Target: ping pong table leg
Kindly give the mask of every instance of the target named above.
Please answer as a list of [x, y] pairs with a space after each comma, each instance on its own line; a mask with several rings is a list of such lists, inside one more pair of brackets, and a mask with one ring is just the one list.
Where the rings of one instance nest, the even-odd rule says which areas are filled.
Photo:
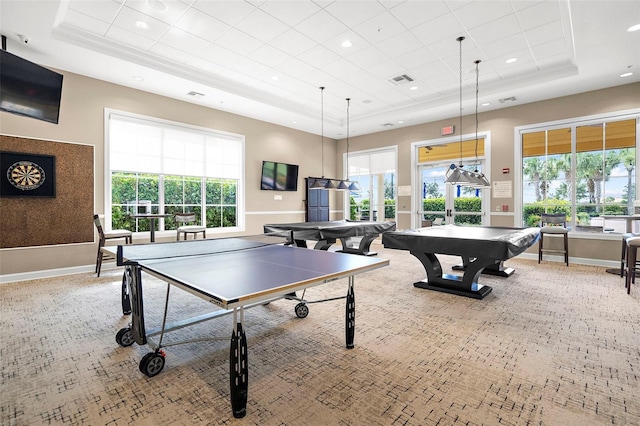
[[246, 414], [246, 408], [248, 393], [248, 360], [246, 336], [242, 326], [242, 319], [238, 320], [238, 310], [242, 318], [244, 310], [243, 308], [236, 308], [233, 313], [234, 321], [234, 328], [232, 334], [230, 348], [230, 389], [232, 410], [234, 418], [243, 418]]
[[348, 290], [346, 298], [346, 312], [345, 323], [346, 345], [348, 349], [354, 349], [355, 323], [355, 305], [354, 282], [354, 277], [350, 275], [349, 279]]
[[130, 296], [131, 280], [132, 280], [131, 276], [130, 267], [126, 266], [124, 271], [122, 279], [121, 300], [122, 309], [123, 315], [127, 315], [131, 314], [131, 305]]

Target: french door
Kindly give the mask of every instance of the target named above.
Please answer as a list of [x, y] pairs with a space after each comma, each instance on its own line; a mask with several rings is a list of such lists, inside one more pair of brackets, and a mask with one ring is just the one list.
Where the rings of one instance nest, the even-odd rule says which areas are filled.
[[[420, 164], [418, 167], [419, 187], [420, 194], [416, 194], [420, 201], [417, 213], [417, 227], [434, 226], [444, 224], [485, 225], [485, 214], [487, 202], [483, 198], [485, 190], [461, 187], [446, 183], [444, 172], [450, 166], [451, 161]], [[477, 166], [481, 172], [482, 161]]]

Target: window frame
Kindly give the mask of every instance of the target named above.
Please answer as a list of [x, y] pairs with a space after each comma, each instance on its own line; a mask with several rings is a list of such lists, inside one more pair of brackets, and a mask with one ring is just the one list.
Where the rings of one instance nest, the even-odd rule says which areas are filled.
[[[628, 120], [636, 120], [636, 138], [635, 145], [636, 151], [636, 174], [635, 178], [636, 200], [639, 196], [640, 182], [640, 175], [637, 171], [639, 165], [640, 155], [640, 109], [632, 109], [613, 112], [532, 124], [514, 127], [514, 164], [517, 171], [514, 176], [514, 224], [519, 227], [528, 226], [524, 223], [523, 216], [524, 207], [523, 202], [523, 192], [524, 177], [522, 168], [523, 156], [522, 135], [528, 133], [548, 131], [564, 128], [570, 128], [572, 133], [571, 138], [571, 156], [574, 160], [577, 153], [576, 144], [576, 128], [583, 126]], [[574, 235], [584, 236], [588, 238], [619, 238], [619, 234], [610, 235], [603, 233], [576, 232], [573, 227], [576, 223], [577, 215], [576, 211], [578, 205], [575, 195], [571, 193], [571, 207], [572, 215], [571, 220], [572, 228], [570, 232]], [[572, 170], [574, 182], [576, 171]]]
[[[230, 227], [207, 228], [212, 233], [223, 233], [242, 232], [246, 229], [245, 192], [246, 183], [245, 168], [245, 136], [243, 135], [200, 126], [152, 117], [109, 108], [104, 108], [104, 115], [104, 227], [107, 231], [112, 229], [112, 190], [111, 173], [112, 175], [110, 152], [110, 116], [117, 115], [146, 122], [161, 127], [171, 127], [205, 134], [210, 136], [236, 140], [240, 145], [240, 151], [241, 160], [239, 166], [236, 193], [236, 226]], [[159, 236], [168, 235], [176, 231], [161, 229], [155, 233]], [[164, 206], [163, 188], [159, 188], [159, 206]], [[174, 176], [174, 174], [157, 174], [161, 187], [165, 176]], [[208, 205], [201, 199], [201, 210], [205, 212]], [[204, 180], [217, 178], [208, 176], [198, 176]]]

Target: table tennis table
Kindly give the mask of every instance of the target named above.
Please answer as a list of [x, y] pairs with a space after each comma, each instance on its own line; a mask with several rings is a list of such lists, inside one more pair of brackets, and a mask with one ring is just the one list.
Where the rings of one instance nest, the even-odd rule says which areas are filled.
[[[243, 326], [244, 310], [280, 299], [292, 299], [299, 302], [295, 310], [297, 317], [305, 317], [308, 312], [307, 304], [346, 298], [345, 327], [346, 348], [354, 348], [355, 318], [355, 303], [354, 280], [355, 275], [389, 265], [389, 260], [323, 251], [305, 249], [285, 244], [274, 244], [274, 237], [266, 236], [212, 239], [136, 245], [123, 245], [106, 248], [115, 252], [118, 266], [126, 266], [123, 281], [123, 309], [127, 298], [132, 315], [130, 325], [118, 331], [115, 341], [122, 346], [149, 345], [152, 350], [143, 357], [139, 366], [140, 370], [149, 377], [155, 376], [164, 368], [166, 354], [161, 348], [182, 343], [190, 343], [194, 341], [163, 344], [163, 338], [166, 333], [226, 315], [231, 315], [233, 325], [230, 340], [230, 397], [233, 414], [235, 418], [245, 417], [248, 392], [248, 352], [246, 336]], [[154, 330], [147, 330], [145, 326], [143, 296], [143, 272], [165, 281], [167, 286], [162, 325]], [[167, 312], [169, 304], [169, 289], [175, 286], [216, 306], [212, 312], [167, 324]], [[344, 278], [348, 279], [346, 296], [314, 301], [304, 300], [305, 289]], [[296, 291], [303, 291], [302, 297], [296, 297]], [[213, 340], [230, 339], [227, 335]]]
[[264, 224], [264, 234], [280, 234], [286, 237], [290, 244], [295, 244], [300, 247], [307, 247], [307, 240], [316, 241], [314, 249], [321, 250], [327, 250], [339, 239], [342, 245], [340, 252], [369, 256], [378, 254], [370, 250], [370, 246], [374, 239], [383, 233], [396, 229], [396, 223], [391, 221], [380, 222], [372, 221], [358, 221], [340, 220], [336, 221], [304, 222], [294, 223]]
[[[385, 248], [407, 250], [422, 263], [428, 278], [414, 283], [415, 287], [479, 299], [483, 298], [493, 290], [490, 286], [479, 284], [477, 279], [485, 269], [491, 267], [501, 270], [503, 261], [519, 255], [538, 241], [541, 228], [520, 228], [477, 226], [445, 225], [441, 226], [383, 233], [382, 242]], [[463, 260], [463, 266], [456, 265], [455, 269], [465, 271], [462, 276], [443, 273], [442, 266], [436, 254], [460, 256]]]

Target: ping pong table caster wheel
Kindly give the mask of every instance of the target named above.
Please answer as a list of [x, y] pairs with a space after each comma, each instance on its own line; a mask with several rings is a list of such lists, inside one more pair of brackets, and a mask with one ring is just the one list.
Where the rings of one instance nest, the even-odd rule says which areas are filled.
[[304, 303], [298, 303], [295, 307], [295, 312], [298, 318], [304, 318], [308, 316], [309, 310], [308, 306]]
[[121, 346], [126, 347], [130, 346], [135, 342], [131, 328], [127, 327], [125, 328], [120, 329], [116, 335], [116, 342]]
[[165, 364], [165, 357], [163, 352], [150, 352], [145, 355], [140, 361], [139, 368], [141, 372], [149, 377], [153, 377], [161, 372]]

